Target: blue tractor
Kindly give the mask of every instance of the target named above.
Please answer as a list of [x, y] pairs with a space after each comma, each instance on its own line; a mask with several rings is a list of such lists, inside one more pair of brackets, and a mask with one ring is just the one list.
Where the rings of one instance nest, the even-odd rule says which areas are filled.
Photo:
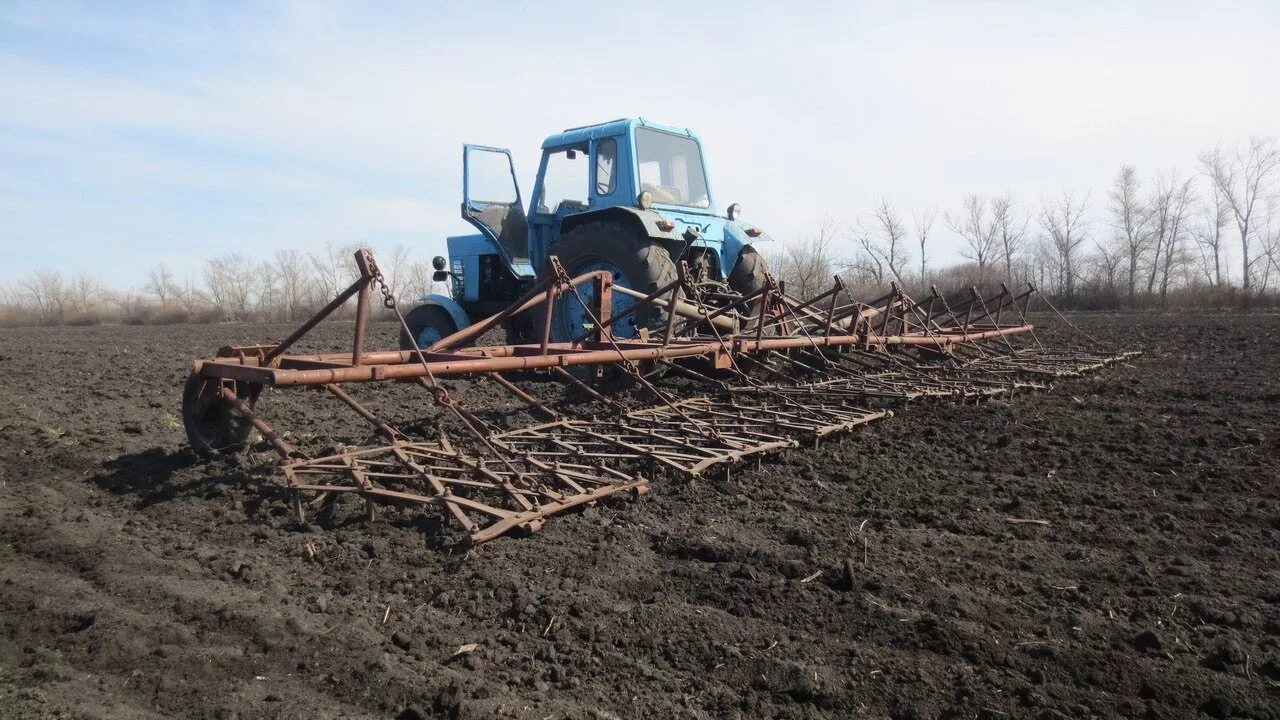
[[[693, 132], [637, 119], [622, 119], [569, 130], [547, 137], [527, 213], [519, 189], [510, 150], [476, 145], [464, 145], [462, 215], [479, 233], [447, 238], [449, 262], [436, 257], [437, 277], [451, 276], [452, 282], [411, 310], [406, 318], [410, 333], [401, 335], [401, 348], [430, 347], [434, 342], [510, 305], [551, 271], [547, 258], [555, 254], [570, 276], [601, 269], [612, 272], [614, 284], [647, 294], [675, 280], [679, 261], [687, 262], [693, 280], [729, 296], [750, 293], [765, 285], [766, 266], [750, 243], [767, 238], [758, 229], [740, 222], [740, 207], [733, 203], [722, 214], [716, 211], [700, 141]], [[561, 298], [552, 309], [551, 341], [566, 342], [582, 336], [591, 319], [576, 299]], [[631, 338], [665, 323], [665, 311], [648, 306], [614, 325], [614, 337]], [[532, 318], [507, 324], [507, 343], [530, 342], [536, 335]], [[636, 301], [617, 291], [612, 296], [614, 316]], [[595, 305], [591, 284], [579, 287], [588, 305]]]

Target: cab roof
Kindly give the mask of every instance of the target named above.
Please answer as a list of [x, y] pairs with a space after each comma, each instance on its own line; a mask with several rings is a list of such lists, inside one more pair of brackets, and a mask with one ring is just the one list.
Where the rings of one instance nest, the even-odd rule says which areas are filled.
[[697, 137], [691, 130], [657, 123], [640, 118], [623, 118], [592, 125], [570, 128], [546, 138], [542, 145], [543, 150], [582, 144], [594, 139], [630, 134], [634, 127], [648, 127], [697, 139]]

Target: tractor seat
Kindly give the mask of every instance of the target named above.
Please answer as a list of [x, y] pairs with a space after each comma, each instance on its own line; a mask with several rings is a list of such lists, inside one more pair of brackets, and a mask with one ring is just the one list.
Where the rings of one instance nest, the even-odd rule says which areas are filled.
[[588, 206], [585, 202], [569, 199], [561, 200], [556, 209], [556, 213], [572, 213], [581, 212], [587, 210]]

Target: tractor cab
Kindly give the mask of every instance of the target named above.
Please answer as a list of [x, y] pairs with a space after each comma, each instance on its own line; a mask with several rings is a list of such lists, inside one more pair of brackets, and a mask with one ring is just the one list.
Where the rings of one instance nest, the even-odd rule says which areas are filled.
[[[566, 219], [607, 208], [637, 208], [658, 214], [689, 211], [708, 217], [714, 216], [703, 154], [697, 138], [690, 132], [661, 128], [638, 121], [621, 121], [568, 130], [545, 140], [529, 217], [536, 254], [544, 258], [564, 228]], [[570, 227], [585, 218], [576, 218], [568, 223]]]
[[[453, 298], [431, 296], [423, 301], [442, 306], [456, 329], [466, 326], [470, 318], [490, 314], [509, 304], [546, 272], [548, 256], [556, 255], [571, 275], [604, 268], [613, 273], [615, 284], [646, 292], [670, 281], [678, 262], [686, 262], [698, 279], [721, 283], [738, 292], [752, 292], [763, 280], [764, 267], [749, 244], [764, 237], [759, 230], [741, 223], [737, 204], [717, 212], [701, 141], [692, 131], [635, 119], [623, 119], [566, 130], [547, 138], [527, 206], [518, 182], [510, 149], [465, 144], [462, 215], [479, 233], [447, 238], [455, 289]], [[558, 342], [579, 336], [585, 318], [566, 307], [552, 323]], [[615, 312], [633, 302], [621, 294], [614, 294]], [[616, 330], [623, 337], [636, 334], [639, 325], [623, 325]], [[528, 334], [520, 328], [507, 328], [514, 335]], [[641, 326], [654, 318], [636, 318]]]

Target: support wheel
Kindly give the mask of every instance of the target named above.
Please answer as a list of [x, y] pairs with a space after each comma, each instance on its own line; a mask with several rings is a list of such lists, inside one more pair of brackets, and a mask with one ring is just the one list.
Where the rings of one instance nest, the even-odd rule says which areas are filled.
[[234, 452], [243, 448], [253, 430], [251, 422], [243, 415], [221, 394], [220, 389], [225, 384], [233, 388], [241, 401], [250, 408], [254, 406], [262, 388], [260, 384], [211, 378], [192, 373], [184, 385], [182, 405], [182, 416], [189, 445], [198, 455], [207, 456], [227, 452]]

